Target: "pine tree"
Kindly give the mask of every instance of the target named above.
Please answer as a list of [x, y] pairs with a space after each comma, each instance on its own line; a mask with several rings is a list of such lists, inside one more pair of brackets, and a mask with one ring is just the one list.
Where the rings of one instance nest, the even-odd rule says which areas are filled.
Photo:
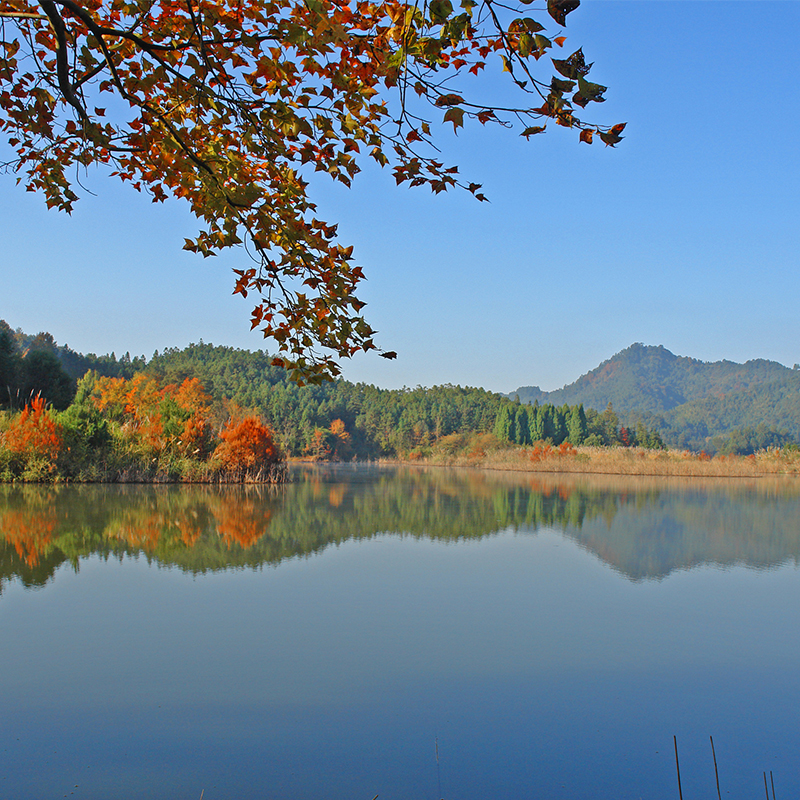
[[511, 442], [511, 420], [508, 405], [503, 405], [498, 411], [494, 428], [494, 434], [500, 441], [507, 442]]
[[554, 406], [550, 404], [545, 404], [539, 408], [541, 434], [540, 438], [544, 441], [548, 441], [555, 444]]
[[525, 406], [521, 406], [516, 408], [516, 443], [523, 445], [531, 445], [530, 425], [529, 412]]
[[584, 442], [588, 435], [588, 430], [586, 416], [584, 410], [583, 404], [572, 406], [568, 421], [568, 438], [571, 444], [578, 446]]
[[541, 413], [541, 409], [537, 399], [534, 403], [528, 416], [529, 422], [529, 433], [531, 444], [544, 439], [543, 424], [543, 419]]
[[553, 416], [553, 425], [554, 429], [553, 442], [555, 445], [559, 445], [567, 439], [568, 434], [566, 422], [569, 411], [569, 407], [565, 405], [561, 407], [554, 409]]

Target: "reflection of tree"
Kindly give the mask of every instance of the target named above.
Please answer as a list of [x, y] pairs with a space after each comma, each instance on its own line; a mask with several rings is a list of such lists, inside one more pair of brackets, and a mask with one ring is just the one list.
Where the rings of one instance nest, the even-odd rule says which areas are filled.
[[799, 493], [770, 488], [768, 484], [717, 486], [634, 480], [600, 482], [588, 477], [541, 476], [446, 469], [395, 469], [319, 466], [303, 472], [303, 479], [280, 487], [254, 486], [149, 486], [1, 487], [0, 492], [0, 583], [17, 576], [27, 585], [42, 585], [65, 560], [77, 567], [80, 557], [137, 554], [194, 573], [244, 566], [253, 567], [319, 551], [332, 543], [390, 533], [450, 541], [481, 537], [509, 529], [531, 533], [543, 527], [555, 528], [632, 579], [663, 576], [673, 570], [707, 562], [764, 566], [800, 558], [800, 535], [795, 520], [800, 517]]
[[229, 549], [235, 545], [245, 549], [252, 548], [267, 531], [271, 514], [271, 508], [251, 497], [242, 498], [241, 497], [215, 497], [209, 505], [215, 518], [217, 531]]
[[31, 510], [10, 509], [0, 514], [0, 531], [4, 531], [6, 542], [14, 548], [17, 554], [27, 567], [32, 568], [39, 565], [41, 555], [46, 553], [50, 547], [52, 537], [56, 527], [56, 520], [53, 508]]

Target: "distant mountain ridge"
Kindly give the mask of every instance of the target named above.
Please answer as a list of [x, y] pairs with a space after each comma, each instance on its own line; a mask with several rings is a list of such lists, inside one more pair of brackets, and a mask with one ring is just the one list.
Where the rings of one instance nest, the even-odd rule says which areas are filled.
[[572, 383], [556, 391], [545, 392], [535, 386], [524, 386], [508, 394], [524, 403], [583, 404], [588, 408], [604, 409], [610, 401], [620, 418], [630, 424], [640, 420], [655, 427], [673, 445], [699, 447], [715, 436], [725, 435], [736, 429], [761, 427], [783, 432], [796, 439], [800, 438], [800, 371], [769, 360], [757, 359], [741, 364], [729, 361], [707, 362], [684, 356], [677, 356], [662, 346], [651, 346], [635, 343], [604, 362]]

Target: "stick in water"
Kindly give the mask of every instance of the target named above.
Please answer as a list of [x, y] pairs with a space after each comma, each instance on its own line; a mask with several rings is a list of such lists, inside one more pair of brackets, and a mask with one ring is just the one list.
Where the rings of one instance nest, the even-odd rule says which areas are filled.
[[710, 738], [714, 763], [715, 771], [716, 782], [719, 800], [721, 800], [721, 796], [719, 780], [717, 762], [715, 754], [715, 750], [712, 735]]
[[682, 800], [682, 793], [680, 773], [677, 744], [677, 739], [674, 734], [674, 742], [676, 765], [677, 773], [679, 790], [679, 794], [680, 800]]
[[438, 736], [435, 736], [435, 752], [437, 768], [437, 779], [438, 797], [441, 798], [441, 788], [440, 767], [438, 745]]

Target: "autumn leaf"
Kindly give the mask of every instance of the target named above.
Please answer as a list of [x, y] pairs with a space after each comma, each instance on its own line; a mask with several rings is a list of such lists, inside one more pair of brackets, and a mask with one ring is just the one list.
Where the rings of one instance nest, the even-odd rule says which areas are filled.
[[578, 81], [579, 91], [573, 95], [572, 101], [584, 108], [590, 102], [605, 102], [605, 98], [601, 95], [606, 91], [607, 87], [588, 82], [582, 76], [578, 76]]
[[464, 99], [461, 95], [455, 94], [446, 94], [438, 97], [435, 102], [435, 105], [439, 107], [455, 106], [464, 101]]
[[[468, 120], [522, 130], [525, 138], [542, 131], [526, 122], [540, 113], [567, 127], [575, 125], [563, 85], [589, 73], [581, 49], [553, 65], [565, 82], [549, 85], [529, 69], [528, 59], [538, 60], [565, 37], [549, 38], [541, 22], [516, 15], [488, 0], [477, 14], [478, 0], [446, 0], [413, 5], [393, 0], [352, 3], [321, 0], [219, 0], [203, 4], [121, 0], [7, 0], [0, 9], [1, 70], [0, 131], [9, 148], [3, 162], [26, 190], [42, 193], [46, 206], [70, 212], [78, 198], [75, 189], [81, 171], [95, 164], [161, 203], [171, 197], [187, 203], [200, 229], [183, 241], [185, 249], [207, 258], [236, 248], [254, 264], [234, 274], [234, 293], [255, 301], [250, 323], [279, 349], [275, 359], [298, 381], [313, 384], [339, 375], [341, 359], [380, 349], [357, 296], [365, 274], [340, 245], [337, 227], [317, 218], [307, 182], [323, 176], [349, 187], [368, 158], [391, 170], [398, 185], [426, 186], [436, 193], [458, 186], [485, 200], [441, 160], [428, 121], [406, 102], [432, 103], [457, 130]], [[498, 55], [521, 97], [518, 103], [466, 89]], [[578, 5], [577, 0], [547, 0], [548, 13], [560, 26]], [[587, 82], [578, 88], [576, 104], [602, 100], [601, 86]], [[530, 92], [546, 97], [540, 109], [530, 109]], [[604, 134], [609, 145], [622, 138], [612, 129]], [[517, 59], [524, 59], [525, 75], [514, 75]]]
[[431, 0], [429, 7], [431, 21], [435, 23], [442, 23], [453, 13], [453, 7], [450, 0]]
[[528, 138], [532, 135], [539, 134], [545, 132], [547, 126], [533, 126], [525, 129], [520, 135]]
[[552, 18], [560, 25], [566, 25], [566, 16], [573, 11], [578, 8], [580, 4], [580, 0], [548, 0], [547, 5], [547, 9]]
[[568, 79], [575, 80], [579, 77], [584, 76], [590, 71], [592, 64], [585, 64], [584, 55], [581, 48], [566, 59], [562, 60], [552, 59], [554, 66], [559, 73]]
[[457, 132], [458, 127], [463, 127], [463, 123], [464, 111], [459, 108], [449, 108], [445, 114], [443, 121], [446, 122], [453, 122], [454, 132]]
[[608, 146], [613, 146], [615, 145], [624, 138], [620, 135], [626, 126], [626, 123], [620, 123], [615, 125], [607, 132], [600, 132], [600, 139]]

